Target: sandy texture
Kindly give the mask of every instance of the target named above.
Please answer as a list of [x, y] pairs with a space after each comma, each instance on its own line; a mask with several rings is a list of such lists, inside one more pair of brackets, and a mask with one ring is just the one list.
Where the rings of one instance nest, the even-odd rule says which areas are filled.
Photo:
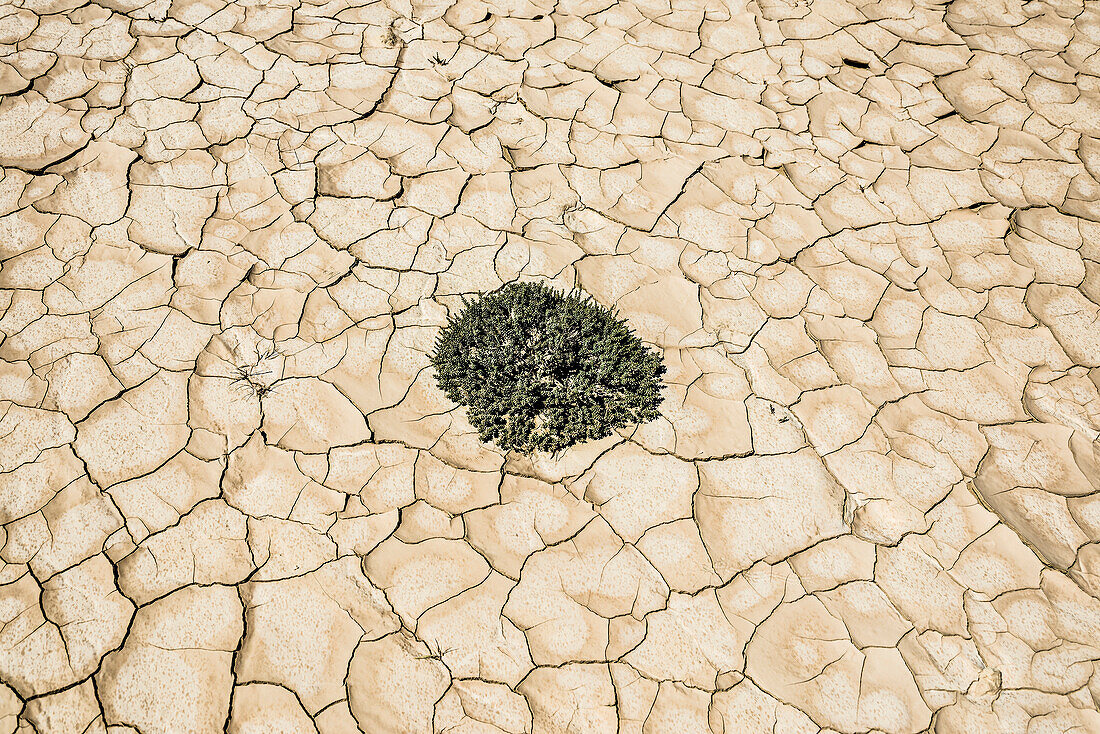
[[[1100, 730], [1100, 6], [1080, 0], [659, 0], [235, 0], [17, 0], [0, 6], [0, 734], [1081, 734]], [[463, 415], [436, 390], [427, 353], [461, 297], [520, 278], [581, 287], [621, 313], [666, 358], [668, 386], [660, 420], [551, 459], [506, 455], [480, 443]]]

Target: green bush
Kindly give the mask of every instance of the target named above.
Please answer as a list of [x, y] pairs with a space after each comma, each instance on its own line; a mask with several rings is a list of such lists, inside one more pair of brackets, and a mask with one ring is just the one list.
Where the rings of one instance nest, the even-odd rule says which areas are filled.
[[491, 441], [504, 449], [527, 453], [538, 451], [556, 453], [582, 441], [604, 438], [618, 428], [656, 419], [661, 401], [661, 376], [666, 372], [660, 354], [646, 347], [616, 313], [579, 292], [562, 293], [539, 283], [510, 283], [471, 302], [464, 300], [464, 309], [452, 317], [439, 336], [431, 359], [440, 388], [450, 400], [467, 407], [469, 419], [483, 441]]

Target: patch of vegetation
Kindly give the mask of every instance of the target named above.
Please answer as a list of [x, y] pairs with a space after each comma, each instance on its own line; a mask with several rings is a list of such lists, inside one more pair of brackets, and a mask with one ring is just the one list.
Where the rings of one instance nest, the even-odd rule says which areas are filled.
[[618, 315], [577, 290], [566, 294], [542, 284], [519, 282], [508, 284], [473, 301], [464, 301], [464, 309], [452, 316], [438, 338], [432, 358], [440, 388], [449, 399], [467, 408], [470, 422], [477, 429], [481, 440], [496, 443], [500, 448], [524, 453], [541, 452], [557, 453], [579, 442], [604, 438], [618, 428], [657, 419], [664, 366], [659, 353], [647, 347]]
[[272, 390], [272, 376], [271, 361], [281, 355], [278, 349], [273, 343], [269, 345], [257, 345], [254, 359], [246, 359], [234, 365], [231, 386], [235, 388], [252, 394], [261, 399]]

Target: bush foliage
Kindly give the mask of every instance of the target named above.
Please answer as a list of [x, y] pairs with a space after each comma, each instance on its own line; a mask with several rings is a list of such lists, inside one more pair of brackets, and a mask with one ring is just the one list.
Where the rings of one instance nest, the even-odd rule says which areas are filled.
[[658, 416], [662, 375], [666, 372], [659, 353], [646, 347], [616, 313], [578, 291], [563, 293], [540, 283], [510, 283], [471, 302], [451, 318], [439, 336], [431, 359], [442, 391], [450, 400], [467, 407], [469, 420], [478, 431], [480, 440], [523, 453], [538, 451], [556, 453], [582, 441], [604, 438], [618, 428], [652, 420]]

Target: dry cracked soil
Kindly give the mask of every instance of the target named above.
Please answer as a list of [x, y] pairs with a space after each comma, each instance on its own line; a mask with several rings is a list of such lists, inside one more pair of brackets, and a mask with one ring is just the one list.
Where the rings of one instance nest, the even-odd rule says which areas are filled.
[[[1088, 734], [1100, 729], [1100, 4], [1091, 0], [84, 0], [4, 0], [0, 12], [0, 722], [1, 734]], [[661, 419], [553, 457], [506, 454], [480, 443], [465, 416], [438, 391], [428, 361], [434, 338], [464, 297], [522, 278], [582, 289], [620, 312], [669, 365]]]

